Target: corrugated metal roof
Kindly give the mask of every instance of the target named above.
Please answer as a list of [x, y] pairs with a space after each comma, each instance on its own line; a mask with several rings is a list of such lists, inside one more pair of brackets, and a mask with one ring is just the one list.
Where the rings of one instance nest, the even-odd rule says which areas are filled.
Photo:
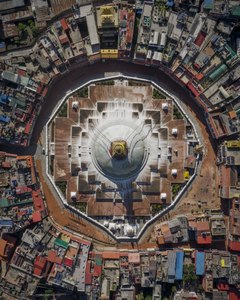
[[[1, 198], [0, 201], [0, 208], [7, 207], [8, 207], [9, 203], [7, 198]], [[0, 222], [1, 224], [1, 219]]]
[[205, 39], [205, 34], [202, 32], [200, 32], [195, 40], [195, 42], [194, 43], [198, 46], [200, 47]]
[[227, 67], [225, 64], [222, 64], [210, 74], [209, 77], [211, 80], [214, 80], [221, 76], [228, 68]]
[[0, 227], [12, 227], [13, 225], [13, 221], [9, 219], [1, 219], [0, 222]]
[[183, 276], [183, 264], [184, 252], [177, 252], [176, 255], [176, 268], [175, 279], [178, 280], [182, 280]]
[[9, 0], [7, 1], [1, 1], [0, 4], [0, 9], [1, 11], [17, 8], [25, 5], [25, 4], [24, 0]]
[[204, 273], [205, 256], [205, 254], [206, 253], [197, 251], [196, 254], [196, 258], [195, 256], [196, 262], [196, 275], [203, 275]]
[[168, 253], [168, 276], [175, 276], [175, 272], [176, 256], [176, 252], [170, 251]]
[[90, 41], [91, 45], [94, 45], [99, 44], [99, 39], [96, 26], [95, 22], [95, 18], [94, 18], [93, 14], [91, 14], [86, 17], [86, 18], [89, 34]]

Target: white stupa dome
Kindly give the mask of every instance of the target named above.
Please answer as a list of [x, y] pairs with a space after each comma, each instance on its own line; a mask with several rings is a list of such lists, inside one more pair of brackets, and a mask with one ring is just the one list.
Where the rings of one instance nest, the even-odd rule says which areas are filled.
[[115, 183], [120, 183], [134, 180], [138, 175], [147, 162], [148, 155], [147, 154], [147, 147], [144, 140], [143, 134], [133, 122], [126, 122], [126, 120], [117, 120], [115, 121], [107, 122], [95, 129], [91, 146], [91, 154], [92, 160], [95, 166], [100, 173]]

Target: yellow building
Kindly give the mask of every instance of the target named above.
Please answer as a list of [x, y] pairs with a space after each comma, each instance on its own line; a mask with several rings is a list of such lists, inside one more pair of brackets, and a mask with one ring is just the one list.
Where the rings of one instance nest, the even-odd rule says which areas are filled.
[[99, 52], [101, 53], [101, 58], [104, 59], [117, 59], [118, 57], [118, 50], [116, 49], [103, 49]]
[[116, 6], [108, 5], [104, 6], [101, 6], [97, 8], [97, 26], [99, 29], [105, 27], [111, 26], [118, 27], [118, 10]]
[[189, 171], [188, 170], [184, 170], [184, 178], [185, 180], [189, 180], [190, 176]]
[[100, 39], [100, 45], [102, 50], [101, 52], [101, 56], [103, 59], [108, 58], [118, 58], [118, 28], [119, 24], [118, 13], [118, 7], [113, 5], [104, 5], [106, 6], [101, 6], [96, 8], [97, 23], [98, 31]]
[[227, 148], [236, 148], [234, 149], [239, 148], [240, 148], [240, 141], [236, 140], [231, 140], [233, 141], [226, 141], [225, 144]]

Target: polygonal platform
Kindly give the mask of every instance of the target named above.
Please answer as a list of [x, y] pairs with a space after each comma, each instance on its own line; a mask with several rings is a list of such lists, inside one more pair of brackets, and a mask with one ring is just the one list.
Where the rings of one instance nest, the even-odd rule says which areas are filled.
[[[171, 98], [157, 99], [152, 99], [153, 87], [149, 85], [143, 86], [101, 85], [89, 85], [89, 98], [82, 98], [76, 95], [70, 96], [67, 101], [67, 117], [57, 117], [50, 123], [52, 156], [50, 160], [53, 178], [56, 184], [66, 182], [66, 192], [65, 196], [68, 202], [76, 207], [86, 207], [86, 214], [103, 222], [105, 218], [112, 219], [121, 217], [135, 219], [140, 217], [140, 223], [149, 218], [153, 215], [153, 207], [158, 207], [159, 211], [169, 205], [173, 198], [172, 191], [174, 185], [183, 186], [186, 182], [184, 175], [188, 170], [191, 177], [195, 165], [190, 170], [186, 160], [192, 156], [191, 147], [196, 141], [193, 129], [183, 116], [176, 118], [174, 114], [177, 108]], [[190, 130], [193, 136], [188, 139]], [[74, 200], [72, 196], [74, 192]]]

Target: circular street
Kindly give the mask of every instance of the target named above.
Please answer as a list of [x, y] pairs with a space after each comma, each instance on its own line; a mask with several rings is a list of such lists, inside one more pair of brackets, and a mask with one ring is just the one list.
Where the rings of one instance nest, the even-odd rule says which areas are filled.
[[[183, 87], [168, 74], [158, 68], [141, 65], [137, 65], [133, 63], [120, 61], [108, 61], [104, 62], [100, 62], [90, 65], [76, 65], [60, 76], [56, 78], [49, 88], [34, 128], [32, 132], [32, 136], [30, 146], [26, 147], [16, 146], [3, 146], [1, 150], [22, 155], [35, 155], [36, 160], [42, 155], [36, 142], [38, 142], [44, 127], [49, 120], [56, 105], [60, 103], [64, 95], [92, 80], [96, 80], [104, 78], [106, 74], [123, 75], [148, 80], [154, 82], [168, 92], [177, 98], [179, 103], [184, 109], [194, 124], [200, 140], [204, 147], [204, 155], [201, 164], [201, 176], [197, 176], [193, 187], [184, 195], [179, 203], [176, 207], [179, 213], [185, 213], [189, 208], [189, 198], [194, 199], [190, 206], [191, 209], [195, 208], [198, 202], [195, 198], [196, 189], [201, 185], [209, 185], [213, 187], [213, 194], [209, 191], [206, 193], [199, 193], [198, 198], [203, 198], [208, 199], [212, 197], [212, 206], [217, 208], [217, 193], [218, 179], [215, 162], [217, 143], [212, 137], [208, 127], [204, 111], [199, 105], [187, 89]], [[65, 220], [58, 218], [61, 208], [57, 203], [58, 201], [51, 191], [51, 197], [46, 198], [50, 214], [55, 219], [60, 223], [64, 223], [68, 224], [68, 216]], [[153, 223], [145, 232], [138, 244], [145, 244], [146, 240], [150, 241], [150, 235]], [[78, 230], [79, 225], [79, 221], [75, 220], [73, 227], [81, 233], [81, 229]], [[208, 179], [209, 172], [211, 171], [212, 177]], [[100, 239], [106, 242], [105, 237]], [[92, 233], [88, 234], [93, 238]], [[213, 164], [208, 164], [210, 160]], [[166, 215], [165, 219], [170, 216]], [[174, 214], [175, 208], [172, 213]]]

